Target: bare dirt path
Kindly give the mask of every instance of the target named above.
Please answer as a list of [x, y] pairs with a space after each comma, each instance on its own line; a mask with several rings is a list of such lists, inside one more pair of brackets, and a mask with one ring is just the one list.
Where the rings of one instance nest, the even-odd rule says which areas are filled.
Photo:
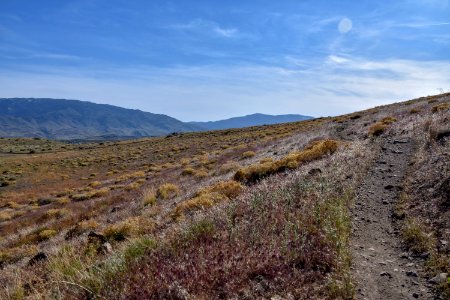
[[380, 151], [362, 184], [357, 191], [357, 198], [353, 215], [353, 233], [352, 244], [353, 264], [352, 269], [356, 285], [356, 293], [357, 299], [382, 299], [386, 300], [413, 299], [433, 299], [433, 295], [428, 288], [425, 279], [420, 276], [420, 265], [424, 262], [419, 258], [414, 258], [405, 253], [401, 246], [401, 239], [396, 222], [391, 216], [402, 189], [402, 185], [412, 152], [412, 142], [406, 138], [401, 139], [387, 139], [380, 141]]

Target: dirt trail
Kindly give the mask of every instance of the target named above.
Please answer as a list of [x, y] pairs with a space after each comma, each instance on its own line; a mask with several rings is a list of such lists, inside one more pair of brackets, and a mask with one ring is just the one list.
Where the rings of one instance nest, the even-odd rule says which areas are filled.
[[403, 251], [397, 225], [392, 217], [392, 213], [401, 191], [402, 185], [412, 152], [412, 144], [409, 139], [403, 138], [401, 139], [385, 139], [380, 144], [380, 152], [363, 182], [357, 191], [357, 198], [353, 216], [353, 235], [352, 244], [353, 264], [352, 269], [356, 285], [356, 293], [357, 299], [382, 299], [386, 300], [411, 299], [434, 299], [427, 285], [426, 280], [420, 276], [420, 265], [424, 262], [419, 258], [413, 258]]

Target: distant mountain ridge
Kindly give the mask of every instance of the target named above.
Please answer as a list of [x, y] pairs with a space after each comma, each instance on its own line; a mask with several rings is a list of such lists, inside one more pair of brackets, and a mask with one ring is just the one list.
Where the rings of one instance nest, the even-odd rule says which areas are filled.
[[281, 123], [294, 122], [306, 120], [313, 119], [313, 117], [309, 116], [294, 114], [278, 115], [270, 115], [264, 114], [257, 113], [253, 114], [240, 117], [235, 117], [223, 120], [216, 121], [200, 122], [188, 122], [189, 124], [197, 126], [203, 128], [207, 130], [214, 130], [246, 127], [264, 125], [276, 124]]
[[0, 98], [0, 137], [38, 137], [67, 140], [72, 139], [87, 139], [105, 136], [109, 138], [156, 136], [163, 135], [174, 132], [184, 132], [201, 130], [197, 126], [185, 123], [163, 114], [156, 114], [104, 104], [96, 104], [91, 102], [75, 100], [40, 98]]

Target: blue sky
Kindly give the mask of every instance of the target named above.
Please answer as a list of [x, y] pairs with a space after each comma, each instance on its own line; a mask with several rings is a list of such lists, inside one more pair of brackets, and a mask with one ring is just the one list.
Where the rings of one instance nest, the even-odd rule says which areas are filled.
[[171, 115], [184, 121], [197, 120], [213, 120], [257, 112], [273, 114], [296, 113], [318, 116], [336, 115], [391, 102], [448, 91], [450, 87], [450, 4], [448, 0], [349, 1], [314, 0], [280, 1], [221, 1], [185, 0], [173, 1], [77, 0], [60, 1], [0, 0], [0, 97], [48, 97], [87, 100]]

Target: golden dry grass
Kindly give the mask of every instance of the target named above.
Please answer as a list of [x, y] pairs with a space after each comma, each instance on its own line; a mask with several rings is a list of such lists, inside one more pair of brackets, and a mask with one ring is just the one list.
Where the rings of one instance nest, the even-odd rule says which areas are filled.
[[450, 108], [450, 104], [448, 103], [443, 103], [433, 106], [432, 111], [433, 113], [442, 112], [448, 110]]
[[275, 161], [267, 160], [261, 163], [248, 166], [237, 171], [234, 176], [235, 180], [243, 182], [254, 182], [266, 176], [289, 169], [294, 169], [304, 163], [315, 160], [327, 155], [335, 152], [338, 148], [339, 142], [332, 140], [322, 140], [313, 142], [302, 151], [292, 152], [280, 160]]
[[165, 183], [158, 187], [157, 192], [156, 191], [157, 198], [164, 199], [168, 199], [173, 198], [179, 195], [180, 194], [180, 190], [178, 186], [174, 184], [170, 183]]

